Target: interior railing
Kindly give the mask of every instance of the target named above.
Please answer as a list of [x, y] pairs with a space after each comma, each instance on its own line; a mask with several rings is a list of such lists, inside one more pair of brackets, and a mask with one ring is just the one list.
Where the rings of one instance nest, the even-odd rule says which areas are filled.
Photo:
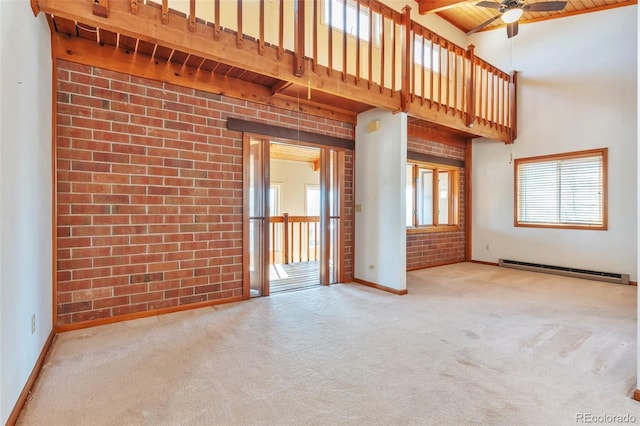
[[[468, 127], [479, 124], [509, 135], [505, 140], [512, 141], [515, 136], [515, 74], [508, 74], [475, 56], [473, 46], [462, 48], [411, 19], [411, 10], [408, 6], [399, 12], [376, 0], [162, 0], [160, 4], [147, 0], [130, 0], [133, 14], [142, 3], [161, 9], [160, 20], [166, 24], [172, 14], [178, 13], [187, 18], [189, 31], [196, 31], [196, 23], [202, 23], [211, 28], [214, 41], [219, 39], [222, 31], [234, 33], [238, 48], [247, 43], [257, 43], [257, 55], [273, 55], [274, 49], [265, 49], [265, 45], [275, 47], [276, 60], [282, 58], [285, 51], [294, 53], [294, 76], [303, 77], [305, 73], [318, 72], [319, 66], [330, 76], [338, 72], [343, 81], [349, 81], [370, 91], [372, 96], [400, 97], [399, 109], [421, 118], [430, 117], [434, 120], [449, 116], [461, 121]], [[94, 0], [94, 6], [104, 3], [108, 0]], [[428, 110], [439, 115], [420, 113]]]
[[320, 234], [320, 216], [291, 216], [286, 213], [280, 216], [272, 216], [270, 219], [270, 262], [274, 264], [278, 263], [285, 264], [309, 261], [315, 261], [319, 260]]

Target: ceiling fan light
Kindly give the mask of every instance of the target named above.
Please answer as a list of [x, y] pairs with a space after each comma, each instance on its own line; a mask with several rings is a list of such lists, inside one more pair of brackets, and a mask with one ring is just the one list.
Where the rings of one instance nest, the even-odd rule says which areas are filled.
[[518, 9], [512, 9], [507, 11], [502, 14], [501, 18], [504, 22], [508, 24], [513, 23], [519, 20], [523, 13], [522, 9], [516, 8]]

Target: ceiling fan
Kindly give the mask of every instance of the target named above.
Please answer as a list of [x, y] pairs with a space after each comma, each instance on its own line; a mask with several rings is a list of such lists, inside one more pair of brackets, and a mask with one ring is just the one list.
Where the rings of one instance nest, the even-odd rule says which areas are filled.
[[468, 32], [467, 35], [472, 34], [489, 25], [500, 18], [507, 24], [507, 36], [510, 38], [518, 34], [518, 21], [524, 12], [535, 12], [558, 11], [564, 9], [568, 1], [552, 1], [528, 4], [523, 0], [504, 0], [500, 3], [487, 1], [476, 2], [476, 6], [494, 9], [497, 9], [500, 14], [479, 25]]

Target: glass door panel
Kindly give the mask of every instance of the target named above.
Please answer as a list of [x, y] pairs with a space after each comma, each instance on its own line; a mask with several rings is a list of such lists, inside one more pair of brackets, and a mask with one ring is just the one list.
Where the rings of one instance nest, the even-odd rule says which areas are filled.
[[268, 295], [268, 246], [269, 242], [268, 233], [269, 208], [268, 161], [268, 154], [269, 144], [259, 140], [251, 138], [248, 142], [248, 180], [247, 195], [249, 247], [248, 257], [250, 296], [255, 297]]

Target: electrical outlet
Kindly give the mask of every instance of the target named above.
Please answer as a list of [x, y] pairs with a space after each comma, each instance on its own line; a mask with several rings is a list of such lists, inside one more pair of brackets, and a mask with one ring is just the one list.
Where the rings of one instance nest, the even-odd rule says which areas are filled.
[[31, 333], [34, 334], [36, 329], [36, 318], [34, 313], [31, 318]]

